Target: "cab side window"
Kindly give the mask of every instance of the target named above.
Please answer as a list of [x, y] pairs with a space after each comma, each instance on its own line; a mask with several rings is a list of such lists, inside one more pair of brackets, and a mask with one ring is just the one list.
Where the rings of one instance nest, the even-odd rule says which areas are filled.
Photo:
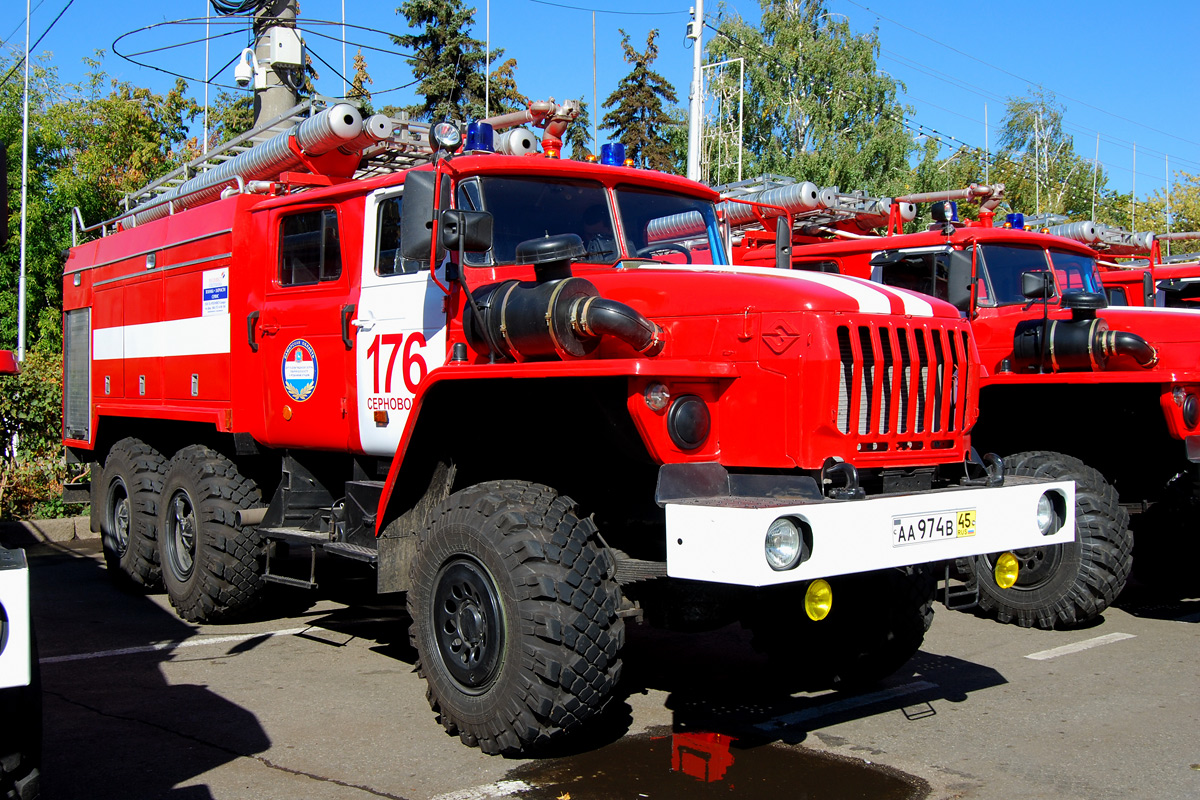
[[335, 209], [320, 209], [290, 215], [282, 218], [280, 224], [279, 267], [279, 281], [282, 286], [302, 286], [337, 280], [341, 276], [342, 262], [337, 215]]
[[428, 262], [407, 259], [402, 256], [401, 239], [401, 195], [383, 199], [378, 206], [376, 256], [375, 271], [377, 275], [384, 276], [411, 274], [428, 269]]

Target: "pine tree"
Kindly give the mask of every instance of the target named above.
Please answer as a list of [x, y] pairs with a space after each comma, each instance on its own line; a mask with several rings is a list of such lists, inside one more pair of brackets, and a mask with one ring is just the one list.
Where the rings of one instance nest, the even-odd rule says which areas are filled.
[[592, 130], [588, 104], [583, 99], [578, 100], [580, 112], [576, 119], [567, 130], [564, 140], [564, 146], [570, 149], [570, 158], [577, 160], [583, 160], [589, 155], [593, 154], [592, 147]]
[[604, 116], [601, 125], [605, 130], [613, 131], [616, 138], [625, 145], [627, 158], [632, 158], [636, 165], [646, 168], [668, 170], [672, 168], [674, 152], [667, 140], [667, 129], [672, 122], [664, 103], [676, 103], [677, 97], [674, 87], [661, 75], [651, 68], [659, 52], [655, 41], [660, 31], [654, 29], [649, 32], [645, 52], [639, 52], [631, 46], [628, 33], [621, 29], [624, 60], [633, 67], [602, 105], [606, 109], [613, 109]]
[[396, 11], [407, 19], [409, 27], [420, 32], [391, 37], [394, 42], [412, 53], [408, 61], [418, 82], [418, 92], [425, 100], [406, 109], [416, 118], [430, 120], [449, 118], [461, 120], [482, 117], [483, 111], [485, 50], [484, 43], [470, 36], [469, 32], [475, 12], [474, 8], [467, 9], [461, 0], [408, 0]]

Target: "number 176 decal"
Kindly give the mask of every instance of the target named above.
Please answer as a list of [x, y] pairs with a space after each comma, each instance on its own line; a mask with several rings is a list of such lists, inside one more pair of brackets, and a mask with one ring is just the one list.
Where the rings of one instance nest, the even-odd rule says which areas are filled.
[[[414, 348], [423, 348], [427, 343], [422, 332], [414, 332], [406, 335], [402, 333], [376, 335], [367, 351], [367, 356], [373, 363], [373, 389], [375, 394], [380, 394], [380, 375], [383, 365], [382, 348], [391, 346], [383, 382], [383, 394], [392, 393], [393, 372], [398, 354], [402, 354], [400, 373], [407, 391], [415, 394], [418, 385], [427, 376], [428, 368], [422, 355], [418, 352], [413, 352]], [[413, 374], [414, 366], [416, 371], [415, 378]]]

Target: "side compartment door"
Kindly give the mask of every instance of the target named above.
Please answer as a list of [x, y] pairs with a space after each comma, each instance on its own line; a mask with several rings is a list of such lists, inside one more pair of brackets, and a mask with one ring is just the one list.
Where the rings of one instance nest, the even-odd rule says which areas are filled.
[[428, 263], [402, 259], [400, 244], [401, 187], [389, 187], [367, 196], [364, 214], [364, 233], [361, 290], [354, 326], [357, 330], [355, 347], [356, 397], [360, 444], [366, 454], [393, 456], [409, 418], [418, 386], [431, 371], [445, 364], [447, 315], [444, 306], [445, 293], [433, 281]]

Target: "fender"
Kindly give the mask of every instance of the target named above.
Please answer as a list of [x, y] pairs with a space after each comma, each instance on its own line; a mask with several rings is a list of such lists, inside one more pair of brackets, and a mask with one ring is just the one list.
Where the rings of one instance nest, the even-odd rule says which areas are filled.
[[632, 377], [648, 375], [683, 378], [738, 377], [736, 364], [712, 361], [701, 362], [685, 359], [652, 360], [646, 359], [596, 359], [565, 362], [526, 362], [491, 365], [448, 365], [434, 370], [419, 384], [407, 422], [390, 465], [376, 513], [375, 534], [378, 539], [387, 521], [385, 514], [407, 451], [431, 387], [452, 381], [507, 378], [522, 379], [578, 377], [584, 375], [596, 377]]

